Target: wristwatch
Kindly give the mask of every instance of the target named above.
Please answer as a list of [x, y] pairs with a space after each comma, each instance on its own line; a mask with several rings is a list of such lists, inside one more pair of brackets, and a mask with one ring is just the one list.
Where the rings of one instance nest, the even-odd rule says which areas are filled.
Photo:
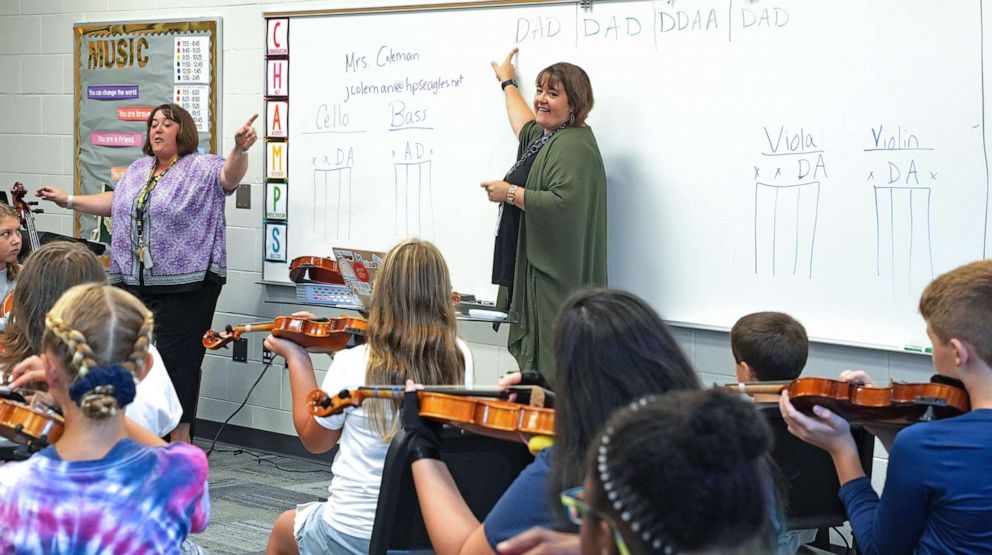
[[506, 88], [511, 85], [516, 86], [515, 82], [512, 78], [501, 82], [501, 87], [504, 92]]
[[516, 185], [512, 185], [508, 188], [506, 197], [505, 202], [509, 204], [513, 204], [515, 196], [518, 186]]

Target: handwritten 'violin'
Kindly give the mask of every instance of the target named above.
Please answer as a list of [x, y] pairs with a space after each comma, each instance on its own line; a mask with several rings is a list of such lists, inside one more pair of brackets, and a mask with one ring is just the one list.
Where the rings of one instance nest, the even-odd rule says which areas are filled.
[[229, 343], [239, 338], [243, 333], [256, 332], [271, 332], [273, 336], [291, 341], [314, 353], [334, 353], [347, 347], [352, 338], [364, 336], [366, 328], [366, 319], [348, 317], [311, 319], [291, 316], [280, 316], [269, 322], [236, 326], [228, 326], [220, 333], [209, 329], [204, 335], [202, 342], [205, 348], [213, 350], [223, 348]]
[[[438, 420], [475, 433], [512, 441], [526, 441], [533, 436], [553, 436], [555, 429], [555, 413], [553, 409], [483, 397], [506, 396], [506, 391], [471, 390], [447, 388], [417, 390], [421, 417]], [[367, 386], [353, 389], [346, 389], [331, 397], [320, 389], [312, 391], [308, 399], [309, 411], [316, 416], [327, 416], [340, 413], [346, 408], [359, 406], [366, 398], [380, 398], [401, 400], [406, 393], [403, 386]], [[543, 398], [533, 393], [536, 388], [530, 388], [532, 403], [543, 402]]]
[[895, 383], [887, 387], [872, 386], [824, 378], [797, 378], [791, 382], [764, 382], [733, 384], [725, 385], [724, 389], [749, 394], [776, 394], [786, 390], [793, 405], [802, 412], [810, 415], [814, 406], [822, 406], [852, 422], [882, 423], [904, 425], [916, 422], [957, 416], [970, 410], [970, 402], [967, 392], [961, 387], [944, 383]]

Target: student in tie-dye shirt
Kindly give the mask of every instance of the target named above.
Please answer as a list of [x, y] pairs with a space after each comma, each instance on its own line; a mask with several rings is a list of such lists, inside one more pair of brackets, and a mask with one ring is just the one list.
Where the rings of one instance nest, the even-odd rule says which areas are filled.
[[135, 379], [148, 371], [152, 362], [147, 350], [151, 342], [152, 315], [137, 299], [125, 291], [104, 284], [92, 283], [70, 288], [47, 315], [42, 347], [49, 393], [65, 414], [65, 432], [58, 441], [26, 461], [0, 466], [0, 553], [178, 553], [187, 534], [204, 530], [209, 516], [209, 499], [206, 488], [207, 460], [201, 449], [183, 442], [167, 445], [148, 431], [126, 422], [123, 409], [135, 396]]

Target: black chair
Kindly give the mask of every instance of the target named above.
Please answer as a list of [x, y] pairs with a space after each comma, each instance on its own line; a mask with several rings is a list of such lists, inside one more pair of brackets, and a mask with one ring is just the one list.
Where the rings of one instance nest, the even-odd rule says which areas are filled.
[[[525, 445], [446, 428], [442, 433], [443, 457], [459, 490], [473, 513], [481, 522], [522, 469], [534, 460]], [[432, 552], [433, 548], [425, 527], [410, 468], [407, 436], [402, 430], [392, 441], [386, 456], [369, 553], [379, 555], [389, 552]]]
[[[840, 486], [832, 459], [827, 452], [796, 437], [788, 431], [777, 404], [760, 404], [759, 409], [771, 426], [775, 442], [771, 456], [777, 468], [781, 489], [785, 497], [787, 522], [790, 529], [822, 529], [843, 525], [847, 520], [845, 509], [837, 494]], [[871, 475], [875, 437], [862, 428], [853, 427], [852, 431], [860, 456], [862, 465], [867, 475]]]
[[[98, 256], [103, 255], [107, 247], [105, 244], [91, 241], [85, 239], [73, 237], [45, 231], [38, 231], [40, 245], [44, 245], [56, 241], [66, 241], [79, 243], [83, 245], [94, 254]], [[29, 243], [25, 237], [23, 240], [22, 251], [19, 258], [22, 262], [31, 251]]]

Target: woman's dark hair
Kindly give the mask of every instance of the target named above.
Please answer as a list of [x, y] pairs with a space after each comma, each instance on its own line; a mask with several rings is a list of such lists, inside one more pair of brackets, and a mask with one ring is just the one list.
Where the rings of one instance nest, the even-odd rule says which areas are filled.
[[663, 394], [670, 391], [701, 389], [698, 377], [678, 344], [656, 312], [637, 296], [624, 291], [603, 289], [587, 289], [571, 295], [560, 310], [554, 333], [556, 427], [548, 494], [549, 502], [557, 509], [551, 514], [560, 515], [558, 496], [561, 491], [582, 484], [585, 472], [582, 465], [587, 447], [613, 411], [647, 394]]
[[67, 241], [56, 241], [44, 245], [29, 254], [19, 275], [13, 298], [14, 304], [8, 325], [0, 341], [0, 363], [6, 376], [14, 365], [30, 356], [40, 353], [42, 336], [45, 330], [45, 316], [66, 290], [75, 285], [90, 282], [106, 282], [106, 274], [97, 257], [81, 244]]
[[552, 86], [564, 88], [574, 117], [571, 126], [578, 127], [583, 125], [594, 104], [593, 92], [590, 80], [587, 74], [581, 67], [565, 62], [560, 62], [547, 67], [539, 73], [536, 79], [536, 86], [541, 87]]
[[772, 437], [768, 424], [751, 403], [717, 390], [678, 392], [644, 398], [615, 413], [587, 452], [588, 476], [586, 498], [592, 509], [615, 519], [632, 553], [670, 553], [720, 550], [725, 553], [767, 553], [772, 551], [774, 491], [767, 463]]
[[146, 123], [146, 138], [142, 149], [145, 155], [153, 155], [150, 139], [150, 131], [155, 116], [160, 110], [166, 118], [175, 122], [181, 127], [176, 138], [178, 156], [183, 156], [197, 151], [199, 138], [195, 122], [192, 117], [185, 109], [178, 105], [170, 103], [160, 105], [153, 109]]

